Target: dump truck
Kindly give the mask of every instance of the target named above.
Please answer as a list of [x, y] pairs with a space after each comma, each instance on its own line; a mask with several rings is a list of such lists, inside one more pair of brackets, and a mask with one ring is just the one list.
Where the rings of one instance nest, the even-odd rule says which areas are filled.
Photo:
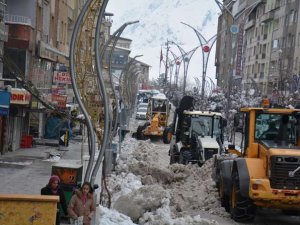
[[170, 164], [177, 163], [185, 164], [192, 163], [197, 163], [200, 165], [204, 164], [206, 160], [212, 158], [214, 154], [219, 154], [224, 151], [224, 126], [226, 126], [226, 121], [219, 112], [205, 111], [200, 111], [194, 110], [194, 99], [190, 96], [184, 96], [175, 112], [172, 125], [166, 128], [164, 132], [164, 143], [170, 143], [169, 155], [170, 157]]
[[143, 140], [144, 139], [154, 137], [162, 137], [165, 127], [167, 126], [170, 112], [170, 105], [169, 101], [164, 94], [156, 94], [149, 99], [147, 110], [146, 118], [147, 122], [146, 122], [142, 125], [138, 126], [136, 134], [137, 139]]
[[[221, 203], [230, 214], [232, 219], [238, 222], [254, 220], [257, 207], [281, 209], [285, 213], [299, 215], [300, 203], [300, 109], [270, 108], [262, 107], [260, 108], [242, 108], [239, 117], [236, 121], [242, 121], [242, 132], [241, 145], [238, 147], [234, 145], [229, 145], [228, 152], [216, 157], [214, 163], [214, 177], [219, 192]], [[235, 124], [236, 127], [241, 124]]]

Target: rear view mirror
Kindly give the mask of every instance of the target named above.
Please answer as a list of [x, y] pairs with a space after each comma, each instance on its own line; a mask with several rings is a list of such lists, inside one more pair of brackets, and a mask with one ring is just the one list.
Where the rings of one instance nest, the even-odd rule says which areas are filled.
[[238, 127], [240, 124], [240, 114], [235, 114], [234, 119], [234, 127]]
[[227, 120], [225, 119], [223, 119], [222, 122], [223, 127], [226, 127], [227, 125]]

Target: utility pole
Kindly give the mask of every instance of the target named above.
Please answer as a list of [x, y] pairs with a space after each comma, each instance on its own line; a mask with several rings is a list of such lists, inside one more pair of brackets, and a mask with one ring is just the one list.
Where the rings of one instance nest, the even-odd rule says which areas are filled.
[[164, 84], [165, 88], [167, 87], [168, 73], [168, 58], [169, 46], [169, 42], [167, 39], [166, 46], [167, 46], [166, 49], [166, 56], [165, 71], [165, 75]]

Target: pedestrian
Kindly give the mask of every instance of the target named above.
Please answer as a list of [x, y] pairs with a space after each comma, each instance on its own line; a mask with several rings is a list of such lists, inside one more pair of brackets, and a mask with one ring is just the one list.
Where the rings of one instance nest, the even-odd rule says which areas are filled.
[[54, 195], [59, 196], [59, 202], [57, 205], [56, 224], [56, 225], [60, 225], [60, 210], [61, 208], [66, 216], [67, 214], [67, 205], [64, 193], [60, 186], [60, 180], [58, 176], [54, 175], [52, 175], [49, 180], [48, 184], [44, 187], [41, 190], [41, 195]]
[[68, 209], [68, 213], [69, 215], [72, 219], [77, 220], [78, 218], [83, 216], [83, 225], [89, 225], [91, 224], [91, 220], [95, 212], [95, 205], [93, 197], [93, 188], [92, 188], [90, 183], [88, 182], [84, 182], [80, 189], [75, 190], [75, 192], [70, 201]]

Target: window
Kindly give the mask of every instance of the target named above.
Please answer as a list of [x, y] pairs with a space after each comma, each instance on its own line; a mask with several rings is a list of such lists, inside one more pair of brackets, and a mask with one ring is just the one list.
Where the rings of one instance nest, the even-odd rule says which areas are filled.
[[294, 18], [295, 20], [294, 16], [295, 18], [295, 11], [293, 10], [290, 11], [289, 20], [289, 24], [293, 24], [294, 22]]
[[275, 146], [275, 143], [279, 149], [282, 146], [296, 145], [297, 142], [296, 137], [297, 137], [296, 132], [296, 119], [293, 115], [277, 114], [271, 114], [264, 113], [256, 115], [255, 130], [255, 140], [267, 141]]
[[[42, 27], [43, 35], [47, 36], [49, 35], [50, 15], [50, 6], [47, 1], [46, 3], [44, 0], [43, 5], [43, 23]], [[47, 42], [48, 42], [48, 40], [44, 40]]]
[[293, 22], [296, 23], [297, 23], [298, 17], [298, 11], [294, 11], [294, 15]]
[[278, 47], [278, 40], [276, 39], [274, 39], [272, 43], [272, 49], [277, 49]]
[[295, 60], [294, 70], [298, 71], [296, 70], [298, 70], [299, 58], [297, 56]]
[[277, 20], [274, 20], [273, 26], [273, 30], [277, 30], [279, 26], [279, 19], [275, 19]]

